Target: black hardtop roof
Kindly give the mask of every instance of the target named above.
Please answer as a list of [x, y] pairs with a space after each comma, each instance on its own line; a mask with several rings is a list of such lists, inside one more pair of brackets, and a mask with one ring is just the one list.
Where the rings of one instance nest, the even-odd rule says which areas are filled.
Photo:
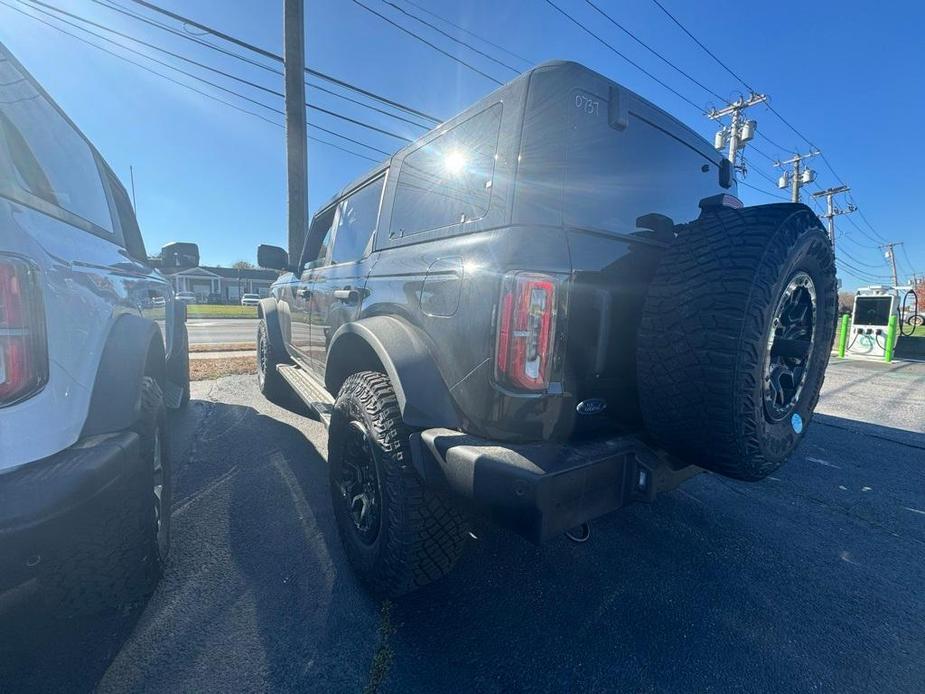
[[335, 202], [364, 183], [377, 176], [388, 168], [392, 159], [406, 150], [413, 150], [418, 148], [420, 141], [428, 137], [434, 132], [452, 127], [498, 100], [498, 94], [506, 90], [513, 84], [527, 79], [536, 71], [553, 69], [587, 74], [606, 81], [612, 85], [631, 94], [652, 109], [657, 111], [683, 131], [687, 139], [693, 139], [707, 151], [715, 151], [711, 144], [691, 128], [669, 113], [638, 94], [613, 80], [575, 61], [555, 59], [543, 62], [529, 69], [505, 84], [499, 87], [450, 118], [446, 120], [399, 149], [390, 157], [351, 181], [316, 210], [315, 215], [327, 209]]

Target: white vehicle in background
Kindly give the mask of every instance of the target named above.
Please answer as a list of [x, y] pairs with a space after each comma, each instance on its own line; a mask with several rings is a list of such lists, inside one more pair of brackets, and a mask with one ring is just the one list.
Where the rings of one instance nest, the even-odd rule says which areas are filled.
[[246, 293], [242, 295], [240, 303], [243, 306], [255, 306], [259, 305], [260, 301], [260, 295], [253, 293]]
[[177, 302], [181, 302], [188, 305], [198, 303], [196, 296], [193, 292], [183, 291], [185, 292], [178, 292], [175, 297]]
[[23, 594], [15, 588], [32, 581], [67, 612], [121, 605], [154, 588], [169, 548], [171, 481], [166, 408], [179, 407], [189, 399], [188, 343], [184, 306], [175, 302], [172, 287], [153, 265], [179, 270], [199, 263], [196, 244], [173, 243], [163, 248], [160, 260], [149, 260], [127, 192], [102, 157], [34, 79], [0, 43], [0, 598]]

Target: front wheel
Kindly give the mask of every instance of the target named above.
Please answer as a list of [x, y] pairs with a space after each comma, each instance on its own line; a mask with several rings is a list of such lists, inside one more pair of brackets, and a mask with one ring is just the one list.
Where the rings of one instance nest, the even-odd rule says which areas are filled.
[[277, 366], [288, 361], [287, 356], [279, 353], [270, 339], [267, 325], [265, 320], [261, 320], [258, 326], [257, 341], [257, 378], [259, 390], [267, 399], [278, 403], [283, 401], [289, 393], [287, 384], [277, 370]]
[[425, 486], [411, 465], [408, 427], [403, 423], [394, 390], [385, 374], [367, 371], [348, 376], [339, 392], [331, 418], [328, 456], [331, 494], [338, 531], [351, 566], [375, 593], [389, 597], [405, 594], [442, 577], [452, 569], [463, 549], [468, 527], [464, 515], [449, 499]]

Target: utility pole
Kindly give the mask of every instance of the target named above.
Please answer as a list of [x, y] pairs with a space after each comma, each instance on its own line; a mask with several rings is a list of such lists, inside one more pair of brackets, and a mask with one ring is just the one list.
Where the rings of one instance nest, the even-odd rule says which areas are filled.
[[800, 190], [803, 185], [813, 182], [816, 177], [815, 171], [809, 168], [802, 168], [802, 161], [820, 154], [819, 150], [814, 150], [804, 154], [797, 154], [789, 160], [783, 161], [776, 161], [772, 164], [776, 167], [782, 167], [786, 165], [792, 165], [791, 171], [784, 171], [778, 182], [778, 187], [784, 189], [790, 185], [791, 189], [791, 198], [792, 202], [796, 203], [800, 202]]
[[889, 242], [878, 247], [885, 250], [885, 257], [890, 260], [892, 268], [893, 287], [899, 286], [897, 267], [894, 250], [894, 247], [902, 245], [904, 242]]
[[822, 216], [827, 219], [828, 227], [828, 231], [833, 248], [835, 247], [835, 225], [834, 221], [836, 216], [853, 212], [857, 209], [855, 205], [850, 203], [845, 210], [840, 209], [834, 205], [834, 196], [843, 193], [847, 192], [851, 189], [845, 185], [841, 185], [813, 193], [813, 198], [825, 197], [827, 201], [827, 209], [826, 214]]
[[290, 264], [298, 263], [304, 241], [308, 220], [308, 184], [306, 107], [304, 75], [305, 61], [304, 0], [284, 0], [284, 65], [287, 166], [287, 196], [288, 248]]
[[716, 134], [714, 142], [716, 149], [721, 150], [725, 147], [727, 148], [727, 157], [735, 169], [744, 170], [744, 166], [737, 164], [737, 154], [754, 135], [757, 128], [757, 120], [742, 120], [742, 112], [748, 108], [767, 100], [766, 95], [753, 93], [747, 98], [741, 97], [734, 102], [720, 109], [713, 109], [706, 114], [709, 119], [717, 121], [726, 116], [731, 116], [731, 124], [727, 127], [722, 127]]

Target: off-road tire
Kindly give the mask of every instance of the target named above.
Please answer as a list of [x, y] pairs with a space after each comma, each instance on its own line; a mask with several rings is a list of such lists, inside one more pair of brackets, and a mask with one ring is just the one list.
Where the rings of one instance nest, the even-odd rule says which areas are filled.
[[[785, 462], [805, 434], [818, 398], [835, 333], [837, 298], [834, 257], [830, 241], [810, 208], [799, 204], [774, 204], [741, 209], [721, 208], [705, 212], [696, 222], [677, 227], [677, 239], [664, 253], [646, 299], [638, 339], [637, 365], [641, 412], [648, 432], [661, 446], [687, 462], [733, 478], [756, 480], [767, 476]], [[789, 281], [801, 271], [809, 275], [816, 289], [815, 332], [803, 383], [790, 417], [775, 422], [766, 412], [763, 397], [765, 367], [772, 316]]]
[[[167, 435], [166, 411], [160, 386], [153, 378], [145, 376], [141, 385], [140, 417], [132, 429], [139, 434], [140, 462], [120, 482], [120, 495], [106, 494], [104, 502], [92, 505], [72, 526], [75, 539], [47, 573], [48, 597], [63, 614], [87, 614], [109, 609], [121, 609], [138, 602], [152, 592], [163, 571], [169, 546], [171, 482]], [[166, 524], [166, 542], [158, 543], [156, 515], [153, 500], [154, 473], [153, 466], [155, 431], [159, 435], [163, 470], [162, 522]]]
[[289, 363], [288, 354], [281, 354], [270, 339], [267, 325], [265, 320], [261, 320], [258, 326], [257, 341], [257, 378], [259, 390], [268, 400], [278, 403], [285, 402], [290, 395], [289, 386], [276, 369], [278, 364]]
[[[410, 430], [403, 422], [394, 391], [387, 377], [381, 373], [369, 371], [350, 375], [342, 386], [334, 406], [329, 434], [328, 458], [332, 501], [339, 534], [351, 566], [373, 593], [386, 597], [396, 597], [417, 589], [442, 577], [453, 568], [464, 547], [468, 529], [466, 517], [447, 497], [425, 486], [411, 465], [409, 445]], [[340, 489], [347, 430], [351, 418], [356, 418], [370, 435], [374, 463], [378, 477], [381, 502], [379, 529], [374, 541], [367, 543], [361, 539]]]

